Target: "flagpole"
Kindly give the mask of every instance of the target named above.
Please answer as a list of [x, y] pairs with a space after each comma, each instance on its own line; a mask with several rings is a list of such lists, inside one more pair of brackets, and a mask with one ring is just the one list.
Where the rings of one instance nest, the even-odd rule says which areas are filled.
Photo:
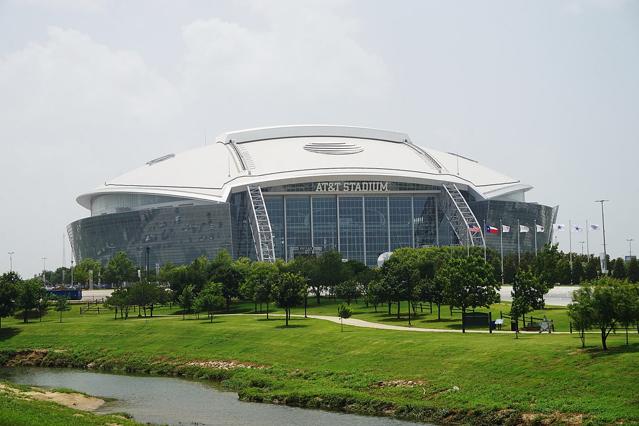
[[485, 264], [487, 261], [487, 249], [485, 239], [487, 237], [486, 226], [486, 220], [484, 219], [484, 256]]
[[569, 253], [570, 273], [570, 282], [572, 286], [573, 280], [572, 282], [573, 271], [572, 250], [572, 227], [571, 220], [569, 220]]
[[500, 243], [501, 263], [501, 275], [502, 287], [504, 284], [504, 265], [503, 244], [503, 226], [502, 219], [500, 219], [500, 231], [499, 229], [500, 235]]
[[534, 240], [535, 256], [537, 256], [538, 249], [537, 246], [537, 223], [535, 218], [534, 225]]
[[588, 259], [590, 257], [589, 246], [589, 223], [587, 219], [586, 221], [586, 239], [587, 255]]
[[517, 222], [518, 224], [518, 228], [517, 226], [518, 231], [517, 235], [518, 253], [518, 267], [520, 264], [521, 257], [520, 248], [520, 236], [521, 230], [520, 226], [520, 222], [519, 218]]

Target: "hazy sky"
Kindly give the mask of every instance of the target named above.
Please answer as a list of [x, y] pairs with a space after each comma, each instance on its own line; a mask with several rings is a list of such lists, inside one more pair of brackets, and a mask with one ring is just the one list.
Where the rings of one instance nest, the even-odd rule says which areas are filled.
[[[9, 270], [8, 251], [15, 251], [14, 268], [25, 276], [41, 270], [44, 256], [49, 270], [62, 264], [62, 239], [68, 223], [89, 214], [74, 201], [76, 196], [157, 156], [201, 145], [223, 131], [281, 124], [320, 123], [356, 125], [406, 131], [417, 144], [461, 153], [534, 186], [527, 200], [560, 206], [558, 223], [601, 223], [598, 198], [611, 199], [606, 208], [607, 244], [613, 257], [628, 254], [627, 238], [639, 238], [639, 2], [618, 0], [488, 1], [212, 1], [0, 0], [0, 271]], [[590, 233], [590, 251], [601, 252], [601, 232]], [[585, 233], [573, 234], [573, 249], [580, 252]], [[568, 232], [558, 235], [562, 250], [568, 249]], [[67, 245], [66, 264], [71, 260]]]

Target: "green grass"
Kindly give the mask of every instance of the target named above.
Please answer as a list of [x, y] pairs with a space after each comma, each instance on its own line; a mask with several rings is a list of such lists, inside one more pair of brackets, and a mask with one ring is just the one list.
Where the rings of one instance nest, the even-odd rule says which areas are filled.
[[[510, 334], [417, 333], [348, 327], [342, 333], [336, 323], [294, 317], [289, 328], [285, 328], [283, 319], [248, 316], [216, 316], [211, 325], [206, 318], [181, 320], [181, 316], [169, 316], [168, 308], [157, 310], [161, 317], [149, 319], [114, 320], [112, 314], [80, 316], [77, 305], [59, 324], [54, 313], [41, 321], [24, 324], [15, 319], [5, 319], [0, 334], [0, 349], [9, 354], [11, 350], [42, 348], [62, 350], [49, 353], [45, 364], [83, 367], [90, 362], [107, 369], [162, 374], [177, 374], [224, 379], [226, 386], [239, 391], [242, 399], [285, 402], [296, 405], [376, 413], [389, 409], [395, 416], [438, 421], [462, 420], [471, 423], [504, 421], [501, 410], [512, 410], [516, 413], [583, 413], [592, 423], [608, 423], [620, 420], [639, 423], [639, 335], [632, 333], [627, 348], [623, 333], [609, 336], [609, 352], [601, 352], [596, 335], [589, 335], [586, 350], [581, 350], [578, 335], [523, 335], [517, 340]], [[188, 360], [236, 360], [265, 365], [271, 368], [218, 371], [183, 366]], [[391, 319], [357, 305], [355, 317], [382, 322]], [[380, 387], [376, 383], [398, 379], [421, 381], [416, 387]], [[320, 307], [312, 307], [309, 312], [334, 315], [335, 303], [323, 303]], [[418, 319], [418, 325], [449, 327], [449, 322], [429, 322], [431, 315]], [[557, 322], [565, 310], [559, 309], [551, 317]], [[238, 310], [252, 310], [252, 305], [242, 305]]]
[[0, 425], [13, 426], [51, 425], [52, 426], [88, 426], [98, 425], [102, 426], [113, 425], [120, 425], [124, 426], [139, 424], [135, 422], [118, 416], [110, 415], [98, 415], [72, 409], [50, 402], [30, 400], [24, 399], [12, 393], [0, 391]]

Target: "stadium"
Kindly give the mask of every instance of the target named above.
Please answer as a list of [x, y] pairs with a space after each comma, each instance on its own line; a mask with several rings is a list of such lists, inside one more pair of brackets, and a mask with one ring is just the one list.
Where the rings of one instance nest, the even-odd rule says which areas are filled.
[[90, 211], [90, 216], [68, 224], [68, 231], [75, 259], [92, 258], [105, 262], [117, 252], [124, 251], [141, 266], [147, 253], [151, 265], [167, 263], [185, 264], [202, 255], [210, 257], [225, 249], [235, 258], [244, 257], [266, 261], [289, 260], [300, 255], [318, 254], [330, 250], [338, 250], [344, 259], [358, 260], [370, 266], [375, 265], [380, 255], [402, 247], [421, 247], [451, 245], [485, 246], [506, 252], [531, 252], [552, 241], [552, 228], [558, 208], [526, 201], [525, 195], [532, 187], [458, 154], [438, 151], [414, 144], [406, 133], [344, 126], [302, 125], [254, 129], [224, 133], [212, 143], [181, 153], [162, 156], [77, 198], [78, 203]]

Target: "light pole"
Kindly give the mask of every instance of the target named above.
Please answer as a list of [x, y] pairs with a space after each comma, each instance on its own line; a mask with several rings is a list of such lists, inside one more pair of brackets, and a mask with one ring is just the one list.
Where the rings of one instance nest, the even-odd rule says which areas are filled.
[[46, 257], [42, 257], [43, 263], [43, 275], [42, 273], [43, 280], [43, 284], [46, 284]]
[[629, 256], [631, 259], [632, 255], [632, 242], [635, 240], [632, 238], [628, 239], [625, 240], [629, 243]]
[[8, 252], [10, 263], [10, 268], [9, 272], [13, 272], [12, 261], [12, 256], [16, 253], [13, 251], [9, 251], [11, 252]]
[[610, 200], [600, 199], [601, 200], [596, 200], [594, 201], [601, 204], [602, 227], [604, 254], [603, 265], [605, 270], [607, 271], [607, 252], [606, 248], [605, 229], [604, 208], [604, 203], [609, 201]]

